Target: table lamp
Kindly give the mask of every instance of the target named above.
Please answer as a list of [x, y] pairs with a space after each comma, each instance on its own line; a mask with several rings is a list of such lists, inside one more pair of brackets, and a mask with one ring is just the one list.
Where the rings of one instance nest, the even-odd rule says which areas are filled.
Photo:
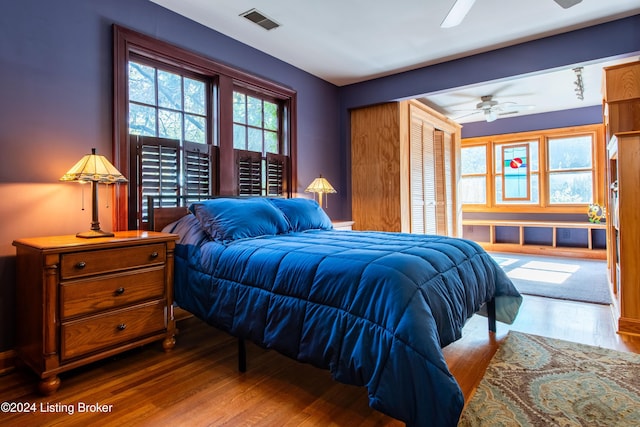
[[335, 193], [337, 192], [327, 180], [320, 174], [319, 178], [315, 178], [311, 184], [305, 189], [305, 192], [317, 193], [319, 196], [319, 204], [322, 208], [322, 195], [326, 193]]
[[85, 238], [110, 237], [115, 235], [111, 232], [106, 232], [100, 229], [100, 224], [98, 218], [98, 184], [124, 183], [128, 181], [104, 156], [96, 154], [96, 149], [92, 147], [92, 153], [86, 155], [79, 161], [64, 175], [60, 179], [60, 181], [73, 181], [82, 183], [91, 182], [92, 190], [92, 221], [90, 230], [76, 234], [77, 237]]

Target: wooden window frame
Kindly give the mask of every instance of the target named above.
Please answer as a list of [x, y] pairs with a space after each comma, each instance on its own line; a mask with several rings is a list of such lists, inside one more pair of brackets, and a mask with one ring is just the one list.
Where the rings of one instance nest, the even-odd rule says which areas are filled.
[[[212, 99], [213, 89], [217, 83], [215, 78], [202, 79], [201, 75], [173, 66], [164, 62], [155, 60], [151, 58], [131, 53], [128, 62], [133, 62], [148, 66], [160, 71], [173, 73], [179, 75], [183, 78], [188, 78], [202, 82], [205, 86], [205, 97], [206, 109], [204, 114], [195, 114], [185, 110], [184, 105], [179, 109], [160, 106], [157, 99], [154, 105], [142, 103], [137, 101], [131, 101], [132, 103], [153, 108], [156, 110], [156, 117], [160, 110], [177, 112], [184, 115], [193, 114], [201, 117], [205, 117], [206, 123], [206, 139], [213, 145], [218, 145], [213, 130], [213, 122], [212, 117], [214, 108], [214, 100]], [[156, 122], [156, 136], [160, 138], [168, 138], [160, 136], [159, 119]], [[182, 126], [182, 137], [184, 135], [186, 127]], [[156, 88], [158, 88], [158, 81], [156, 80]], [[156, 92], [156, 99], [160, 95]]]
[[[237, 92], [249, 97], [260, 99], [263, 102], [269, 102], [278, 105], [278, 129], [277, 133], [278, 137], [278, 153], [273, 154], [282, 154], [287, 155], [288, 148], [286, 142], [287, 136], [285, 131], [286, 125], [285, 115], [287, 114], [286, 108], [280, 103], [278, 99], [241, 87], [236, 87], [233, 92]], [[234, 121], [233, 124], [238, 124], [243, 126], [247, 129], [260, 129], [261, 131], [270, 130], [265, 128], [247, 124], [240, 123]], [[262, 153], [264, 157], [267, 154], [264, 148], [264, 142], [263, 140]]]
[[[500, 172], [497, 173], [496, 160], [494, 155], [492, 173], [493, 185], [496, 185], [494, 177], [499, 176], [502, 189], [502, 201], [498, 202], [494, 191], [492, 202], [494, 205], [499, 207], [519, 204], [514, 202], [522, 202], [521, 205], [533, 206], [540, 205], [541, 196], [544, 190], [544, 186], [541, 182], [542, 172], [539, 164], [537, 170], [531, 170], [531, 144], [536, 144], [538, 148], [538, 157], [544, 152], [543, 143], [540, 138], [531, 138], [527, 139], [515, 139], [511, 141], [503, 142], [492, 142], [491, 149], [495, 151], [499, 147], [501, 154], [501, 159]], [[527, 192], [525, 197], [518, 198], [516, 197], [507, 197], [505, 189], [505, 169], [504, 165], [505, 153], [505, 148], [518, 148], [525, 147], [528, 159], [526, 164], [527, 184]], [[537, 204], [531, 201], [533, 195], [531, 191], [532, 178], [535, 174], [538, 180]]]
[[[603, 170], [602, 174], [602, 178], [598, 177], [598, 172], [596, 168], [596, 161], [598, 154], [598, 150], [596, 142], [597, 135], [592, 132], [578, 132], [580, 133], [552, 135], [547, 136], [545, 140], [545, 146], [548, 151], [548, 145], [550, 140], [570, 138], [577, 137], [590, 136], [592, 141], [591, 146], [591, 159], [592, 163], [590, 168], [577, 168], [558, 170], [552, 170], [549, 166], [549, 155], [545, 155], [546, 174], [547, 186], [550, 187], [549, 182], [550, 175], [555, 174], [559, 175], [572, 173], [589, 171], [592, 175], [592, 186], [594, 194], [594, 204], [596, 199], [596, 189], [601, 178], [603, 181], [606, 174]], [[550, 206], [554, 206], [571, 205], [571, 203], [552, 203], [550, 199], [550, 194], [547, 190], [547, 204]], [[605, 163], [603, 162], [598, 162], [604, 169]], [[598, 203], [602, 206], [605, 204]]]
[[461, 182], [465, 177], [476, 178], [484, 177], [485, 183], [485, 204], [472, 203], [467, 203], [463, 206], [478, 206], [483, 207], [488, 205], [490, 200], [493, 200], [494, 194], [494, 184], [491, 180], [492, 175], [489, 172], [493, 164], [493, 154], [491, 151], [491, 145], [484, 142], [468, 143], [461, 146], [461, 150], [464, 148], [468, 148], [483, 147], [485, 152], [485, 172], [473, 173], [461, 173]]
[[[489, 136], [462, 139], [461, 147], [467, 147], [483, 145], [487, 147], [487, 172], [486, 176], [487, 188], [487, 204], [463, 204], [463, 212], [538, 213], [587, 213], [586, 209], [589, 203], [567, 204], [552, 204], [549, 200], [549, 193], [548, 178], [550, 172], [548, 166], [547, 145], [548, 139], [553, 139], [586, 135], [591, 135], [593, 140], [592, 149], [593, 191], [594, 202], [604, 206], [606, 202], [606, 194], [604, 186], [605, 166], [605, 150], [604, 125], [600, 124], [589, 125]], [[495, 156], [495, 146], [510, 143], [515, 144], [519, 142], [537, 140], [539, 145], [538, 171], [539, 177], [539, 200], [537, 204], [497, 204], [495, 198], [495, 179], [496, 175]]]
[[[114, 88], [113, 153], [114, 165], [127, 177], [130, 173], [130, 156], [128, 126], [128, 78], [127, 65], [133, 53], [137, 58], [144, 57], [167, 64], [179, 69], [216, 79], [217, 83], [214, 94], [212, 118], [215, 122], [213, 141], [219, 142], [217, 188], [212, 192], [222, 195], [237, 195], [236, 165], [233, 148], [233, 115], [232, 92], [239, 87], [279, 100], [287, 116], [283, 121], [282, 131], [285, 135], [287, 144], [286, 150], [289, 160], [287, 192], [297, 187], [296, 181], [297, 171], [296, 157], [297, 149], [297, 94], [295, 90], [218, 62], [204, 56], [118, 25], [113, 25], [114, 41]], [[128, 196], [130, 189], [121, 184], [116, 190], [113, 205], [113, 230], [124, 230], [128, 228], [129, 209]]]

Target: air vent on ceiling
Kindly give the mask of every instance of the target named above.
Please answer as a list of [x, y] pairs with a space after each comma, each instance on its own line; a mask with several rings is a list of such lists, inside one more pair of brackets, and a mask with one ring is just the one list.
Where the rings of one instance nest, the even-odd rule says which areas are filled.
[[271, 19], [267, 17], [262, 13], [258, 11], [254, 8], [239, 15], [255, 23], [263, 28], [267, 30], [271, 30], [279, 27], [281, 25]]
[[567, 9], [576, 5], [582, 1], [583, 0], [554, 0], [557, 4], [561, 6], [562, 8]]

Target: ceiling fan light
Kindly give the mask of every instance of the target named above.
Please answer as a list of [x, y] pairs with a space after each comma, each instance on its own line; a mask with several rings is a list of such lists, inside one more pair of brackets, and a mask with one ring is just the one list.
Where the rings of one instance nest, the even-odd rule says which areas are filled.
[[456, 0], [456, 1], [444, 19], [441, 24], [441, 28], [449, 28], [454, 27], [460, 24], [471, 8], [476, 0]]
[[486, 122], [492, 122], [496, 120], [497, 119], [497, 115], [495, 111], [491, 109], [487, 110], [485, 110], [484, 115], [485, 113], [485, 118]]

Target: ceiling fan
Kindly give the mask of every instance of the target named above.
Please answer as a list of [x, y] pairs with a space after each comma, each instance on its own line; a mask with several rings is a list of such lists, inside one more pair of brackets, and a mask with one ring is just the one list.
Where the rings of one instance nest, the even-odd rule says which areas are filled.
[[[456, 26], [460, 24], [473, 5], [476, 0], [456, 0], [446, 17], [442, 22], [441, 27], [444, 28], [448, 28]], [[567, 9], [576, 5], [583, 0], [552, 0], [565, 9]]]
[[493, 99], [493, 95], [481, 96], [481, 102], [477, 103], [475, 109], [471, 110], [455, 110], [458, 111], [471, 111], [468, 113], [453, 120], [456, 120], [476, 114], [483, 114], [486, 121], [491, 122], [495, 121], [500, 116], [504, 115], [515, 114], [522, 110], [528, 110], [534, 108], [534, 105], [519, 104], [512, 102], [499, 102]]

